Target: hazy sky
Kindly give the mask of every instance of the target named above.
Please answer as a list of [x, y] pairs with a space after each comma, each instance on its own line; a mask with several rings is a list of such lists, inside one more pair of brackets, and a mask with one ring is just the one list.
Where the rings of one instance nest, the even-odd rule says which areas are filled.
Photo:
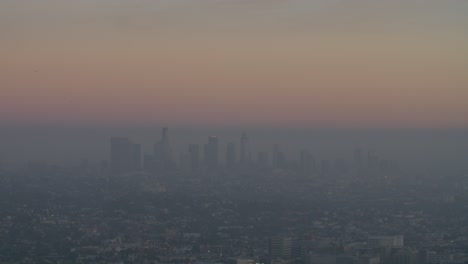
[[286, 125], [324, 127], [468, 127], [468, 1], [462, 0], [120, 0], [0, 0], [0, 123], [108, 123], [223, 124]]

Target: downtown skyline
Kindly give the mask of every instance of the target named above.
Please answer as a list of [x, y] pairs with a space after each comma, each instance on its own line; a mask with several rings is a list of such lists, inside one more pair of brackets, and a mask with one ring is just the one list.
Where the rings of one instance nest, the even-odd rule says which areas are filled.
[[0, 0], [0, 264], [20, 263], [267, 264], [468, 264], [468, 0]]
[[[246, 132], [242, 132], [237, 143], [230, 141], [225, 144], [221, 144], [218, 136], [208, 136], [208, 140], [205, 144], [191, 143], [186, 146], [185, 150], [181, 150], [174, 156], [169, 128], [163, 126], [160, 140], [154, 143], [152, 152], [144, 152], [141, 145], [126, 137], [111, 137], [109, 159], [101, 163], [102, 171], [110, 171], [114, 175], [143, 172], [151, 174], [168, 176], [177, 173], [187, 174], [193, 177], [204, 177], [216, 175], [223, 171], [238, 173], [242, 171], [287, 171], [305, 175], [316, 174], [325, 175], [337, 173], [348, 173], [351, 168], [361, 172], [365, 170], [376, 171], [398, 171], [399, 167], [397, 162], [380, 157], [375, 150], [364, 150], [360, 148], [355, 148], [352, 158], [334, 157], [330, 159], [318, 158], [313, 155], [311, 151], [305, 148], [300, 149], [297, 158], [288, 156], [283, 147], [276, 143], [266, 149], [257, 149], [249, 145], [249, 139]], [[236, 154], [239, 148], [239, 155]], [[90, 161], [86, 160], [85, 165]], [[226, 145], [225, 149], [221, 145]]]

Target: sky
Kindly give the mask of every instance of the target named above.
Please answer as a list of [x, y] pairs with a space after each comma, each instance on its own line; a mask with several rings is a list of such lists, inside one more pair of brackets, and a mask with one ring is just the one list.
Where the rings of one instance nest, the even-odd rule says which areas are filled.
[[462, 0], [126, 0], [1, 0], [0, 5], [0, 124], [127, 124], [295, 126], [304, 127], [360, 128], [468, 128], [468, 1]]

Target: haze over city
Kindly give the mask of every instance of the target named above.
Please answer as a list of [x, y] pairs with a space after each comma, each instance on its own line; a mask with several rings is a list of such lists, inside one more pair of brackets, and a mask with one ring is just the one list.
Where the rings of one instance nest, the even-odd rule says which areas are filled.
[[0, 5], [0, 263], [108, 263], [347, 264], [468, 264], [468, 29], [468, 0], [96, 0], [1, 0]]

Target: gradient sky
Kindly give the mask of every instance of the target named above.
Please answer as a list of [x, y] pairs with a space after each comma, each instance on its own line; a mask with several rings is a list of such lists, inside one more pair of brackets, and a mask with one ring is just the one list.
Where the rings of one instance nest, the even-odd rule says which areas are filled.
[[144, 123], [237, 125], [292, 125], [314, 127], [451, 127], [468, 127], [468, 1], [462, 0], [119, 0], [1, 0], [0, 5], [0, 123]]

